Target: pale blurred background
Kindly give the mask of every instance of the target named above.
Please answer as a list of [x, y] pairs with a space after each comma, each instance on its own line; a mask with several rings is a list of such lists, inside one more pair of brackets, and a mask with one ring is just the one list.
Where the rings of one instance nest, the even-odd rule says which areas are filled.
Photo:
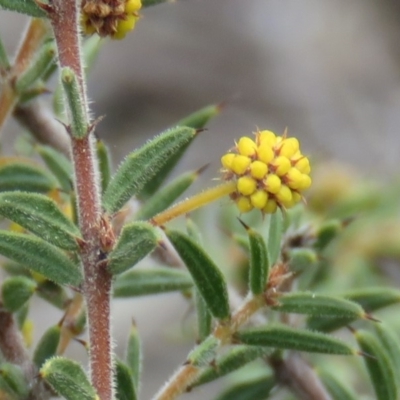
[[[189, 113], [210, 103], [227, 101], [225, 110], [198, 139], [178, 169], [195, 169], [211, 161], [211, 165], [200, 184], [206, 186], [217, 173], [219, 156], [233, 145], [233, 140], [260, 127], [281, 132], [288, 126], [289, 132], [301, 139], [304, 152], [317, 161], [331, 159], [349, 163], [357, 167], [363, 175], [385, 180], [397, 174], [400, 147], [400, 3], [396, 0], [332, 0], [328, 1], [310, 0], [179, 0], [173, 4], [165, 4], [144, 10], [142, 19], [133, 33], [121, 42], [107, 42], [89, 78], [89, 91], [95, 115], [106, 115], [97, 132], [111, 145], [115, 164], [128, 152]], [[189, 337], [183, 344], [180, 338], [187, 306], [179, 295], [165, 295], [136, 301], [115, 301], [113, 318], [119, 354], [128, 331], [131, 318], [135, 318], [144, 343], [144, 378], [141, 398], [148, 399], [184, 358], [194, 342]], [[11, 52], [18, 42], [18, 33], [26, 19], [0, 11], [0, 34]], [[37, 312], [43, 316], [43, 323], [36, 331], [37, 336], [60, 316], [57, 312], [38, 302]], [[204, 388], [187, 395], [188, 399], [209, 399], [208, 389]], [[73, 345], [73, 353], [83, 352], [78, 345]], [[7, 132], [11, 132], [17, 127], [10, 122]]]

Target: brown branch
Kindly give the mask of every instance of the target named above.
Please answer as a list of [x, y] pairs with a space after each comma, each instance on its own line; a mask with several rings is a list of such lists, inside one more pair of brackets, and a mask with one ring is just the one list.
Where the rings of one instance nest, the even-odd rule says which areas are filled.
[[71, 146], [71, 142], [70, 138], [66, 132], [64, 126], [54, 118], [54, 116], [40, 101], [36, 99], [23, 106], [17, 106], [14, 111], [13, 115], [21, 125], [25, 127], [39, 142], [50, 146], [64, 154], [66, 157], [70, 158]]
[[[101, 400], [111, 400], [113, 396], [113, 368], [111, 348], [110, 323], [110, 308], [111, 276], [107, 270], [99, 267], [99, 262], [102, 254], [100, 246], [100, 226], [101, 212], [99, 186], [97, 179], [97, 168], [95, 164], [95, 157], [93, 133], [89, 133], [85, 138], [79, 139], [72, 137], [71, 141], [75, 175], [75, 182], [79, 215], [79, 225], [85, 242], [82, 246], [81, 255], [84, 271], [84, 295], [87, 307], [89, 331], [91, 380]], [[85, 106], [87, 125], [90, 126], [88, 106], [81, 57], [80, 39], [78, 28], [78, 19], [80, 14], [78, 8], [78, 0], [54, 0], [48, 10], [57, 45], [60, 67], [69, 67], [75, 74], [80, 84], [82, 102]]]
[[42, 380], [38, 379], [38, 371], [35, 365], [31, 361], [28, 353], [24, 345], [21, 333], [18, 329], [16, 322], [12, 314], [0, 306], [0, 351], [6, 361], [19, 366], [23, 372], [27, 384], [30, 388], [29, 400], [46, 400], [50, 398], [51, 394], [44, 384]]
[[300, 400], [332, 400], [332, 398], [310, 365], [296, 352], [291, 352], [289, 356], [284, 359], [270, 357], [269, 363], [274, 370], [277, 380], [283, 385], [291, 390]]

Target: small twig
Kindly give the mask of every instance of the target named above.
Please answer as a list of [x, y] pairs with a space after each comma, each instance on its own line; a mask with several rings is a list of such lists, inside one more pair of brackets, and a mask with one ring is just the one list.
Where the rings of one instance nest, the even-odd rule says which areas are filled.
[[37, 369], [30, 359], [29, 355], [24, 345], [22, 336], [18, 328], [15, 320], [12, 314], [4, 309], [0, 305], [0, 350], [5, 360], [20, 367], [24, 374], [27, 384], [30, 388], [29, 400], [47, 400], [52, 396], [41, 380], [37, 379], [38, 371]]
[[70, 152], [71, 142], [69, 137], [65, 130], [64, 126], [57, 121], [54, 116], [40, 101], [36, 99], [23, 106], [17, 106], [14, 111], [15, 118], [41, 143], [48, 145], [64, 154], [68, 159], [70, 156]]
[[300, 400], [332, 400], [332, 398], [325, 388], [321, 381], [312, 368], [297, 352], [292, 352], [284, 359], [271, 357], [269, 361], [270, 365], [274, 369], [277, 380], [286, 387], [290, 389]]

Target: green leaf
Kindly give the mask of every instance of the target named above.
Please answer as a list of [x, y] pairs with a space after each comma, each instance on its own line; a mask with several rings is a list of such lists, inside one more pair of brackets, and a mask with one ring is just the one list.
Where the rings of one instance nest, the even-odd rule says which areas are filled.
[[331, 396], [332, 396], [332, 400], [358, 400], [359, 397], [352, 391], [348, 388], [340, 381], [335, 377], [326, 371], [321, 371], [319, 368], [317, 371], [319, 377]]
[[394, 368], [384, 348], [374, 335], [364, 330], [360, 330], [356, 332], [355, 336], [362, 351], [366, 354], [364, 357], [364, 361], [373, 385], [377, 399], [380, 400], [397, 400], [397, 393], [396, 378], [394, 372]]
[[2, 363], [0, 366], [0, 388], [4, 387], [3, 388], [11, 394], [17, 396], [18, 399], [23, 399], [27, 398], [29, 392], [29, 388], [23, 372], [21, 368], [15, 364], [7, 363]]
[[249, 285], [251, 292], [255, 295], [261, 294], [265, 291], [265, 287], [267, 282], [269, 271], [269, 264], [267, 248], [266, 244], [262, 236], [257, 232], [250, 228], [246, 225], [242, 223], [245, 227], [248, 234], [249, 241], [250, 247], [250, 257], [249, 280]]
[[201, 129], [205, 127], [209, 121], [219, 115], [222, 109], [222, 104], [212, 104], [201, 109], [193, 113], [177, 122], [177, 126], [185, 126], [190, 127], [196, 129]]
[[395, 377], [396, 375], [398, 387], [400, 382], [400, 346], [399, 339], [395, 332], [390, 329], [389, 326], [383, 323], [379, 323], [374, 325], [375, 330], [377, 338], [379, 339], [380, 343], [385, 350], [387, 355], [391, 361], [393, 366]]
[[79, 83], [78, 78], [72, 69], [68, 67], [64, 67], [61, 71], [61, 82], [64, 89], [64, 92], [69, 111], [70, 118], [69, 133], [74, 137], [78, 139], [84, 139], [89, 133], [90, 127], [88, 123], [87, 111], [85, 107], [85, 102], [82, 96]]
[[191, 239], [177, 231], [167, 230], [166, 232], [167, 236], [186, 265], [189, 271], [192, 276], [198, 290], [215, 318], [222, 319], [227, 319], [230, 314], [229, 304], [227, 290], [227, 285], [221, 272], [204, 250]]
[[168, 208], [171, 204], [175, 202], [178, 197], [188, 189], [193, 182], [199, 177], [199, 171], [190, 171], [179, 176], [170, 183], [158, 191], [144, 203], [139, 212], [135, 215], [135, 219], [140, 220], [144, 220], [149, 219], [160, 212]]
[[56, 325], [51, 327], [44, 333], [36, 347], [33, 356], [33, 361], [38, 368], [39, 368], [51, 357], [55, 356], [60, 339], [61, 335], [61, 329], [59, 325]]
[[[392, 288], [377, 287], [373, 288], [357, 289], [343, 293], [340, 296], [358, 304], [367, 312], [372, 312], [384, 307], [400, 302], [400, 290], [394, 289]], [[308, 328], [324, 332], [330, 332], [348, 325], [354, 321], [354, 318], [346, 317], [335, 318], [317, 317], [313, 316], [308, 319], [307, 324]]]
[[237, 332], [235, 335], [235, 339], [245, 344], [259, 346], [265, 346], [279, 349], [283, 349], [330, 354], [351, 355], [355, 354], [354, 350], [350, 348], [347, 344], [340, 340], [322, 333], [299, 329], [280, 324], [270, 324], [266, 326], [254, 328]]
[[289, 250], [290, 267], [290, 271], [297, 273], [300, 273], [307, 270], [315, 269], [318, 261], [318, 256], [315, 250], [307, 248], [294, 248]]
[[270, 215], [269, 223], [268, 244], [268, 248], [269, 264], [274, 265], [278, 260], [280, 254], [281, 248], [281, 244], [283, 232], [283, 216], [281, 210], [278, 209], [274, 214]]
[[64, 397], [67, 400], [99, 400], [94, 388], [91, 385], [85, 373], [82, 368], [77, 362], [61, 357], [54, 357], [46, 362], [40, 370], [40, 375], [59, 395]]
[[365, 313], [361, 306], [354, 302], [336, 297], [317, 294], [309, 292], [296, 292], [292, 293], [286, 293], [278, 298], [278, 304], [272, 308], [281, 312], [292, 313], [305, 314], [317, 316], [335, 317], [356, 319], [365, 317]]
[[48, 175], [43, 169], [26, 163], [18, 162], [9, 162], [11, 163], [4, 164], [0, 166], [0, 192], [9, 191], [15, 191], [19, 190], [21, 191], [45, 193], [56, 187], [56, 183], [53, 178]]
[[41, 9], [38, 6], [34, 0], [0, 0], [0, 8], [7, 10], [14, 11], [34, 17], [46, 17], [46, 13]]
[[10, 277], [5, 279], [2, 285], [2, 298], [4, 307], [10, 312], [14, 312], [20, 309], [31, 297], [34, 293], [37, 287], [36, 283], [32, 280], [24, 276], [16, 276], [14, 277]]
[[271, 376], [266, 376], [268, 377], [263, 377], [237, 384], [231, 387], [218, 396], [216, 400], [265, 400], [270, 398], [270, 393], [277, 384], [276, 379]]
[[400, 301], [400, 290], [394, 288], [386, 287], [373, 287], [369, 288], [357, 289], [343, 293], [342, 296], [361, 305], [367, 312], [372, 312], [382, 308], [388, 306], [399, 303]]
[[82, 280], [82, 276], [80, 271], [76, 265], [60, 250], [44, 241], [38, 238], [29, 235], [18, 233], [4, 231], [0, 231], [0, 254], [12, 260], [25, 265], [30, 269], [43, 275], [47, 278], [59, 284], [78, 286]]
[[342, 223], [338, 220], [330, 220], [321, 225], [316, 233], [316, 240], [314, 246], [317, 250], [321, 251], [327, 247], [331, 242], [335, 238], [336, 238], [339, 233], [343, 228]]
[[40, 282], [37, 288], [36, 294], [54, 306], [62, 310], [64, 310], [70, 301], [68, 294], [64, 288], [60, 286], [49, 280], [45, 280], [44, 282]]
[[117, 212], [132, 196], [139, 195], [141, 191], [147, 183], [161, 171], [165, 169], [166, 164], [173, 158], [193, 140], [197, 132], [193, 129], [185, 127], [177, 127], [167, 131], [155, 138], [139, 149], [128, 156], [122, 163], [105, 191], [103, 201], [104, 209], [110, 214]]
[[78, 250], [77, 238], [81, 237], [79, 230], [60, 210], [55, 202], [48, 197], [40, 194], [19, 192], [8, 192], [0, 193], [0, 215], [17, 223], [46, 241], [66, 250]]
[[39, 50], [37, 54], [32, 62], [28, 67], [18, 78], [15, 84], [15, 89], [19, 94], [23, 94], [27, 90], [34, 84], [38, 83], [39, 79], [43, 77], [49, 69], [54, 63], [54, 60], [57, 52], [55, 42], [51, 40], [45, 43]]
[[212, 328], [212, 316], [209, 309], [202, 296], [197, 289], [195, 292], [196, 305], [197, 327], [197, 342], [200, 343], [206, 339], [210, 335]]
[[108, 269], [113, 274], [120, 274], [135, 265], [141, 260], [155, 249], [161, 239], [159, 232], [154, 226], [146, 222], [134, 222], [124, 226], [118, 241], [115, 247], [109, 255], [108, 260]]
[[54, 175], [57, 179], [61, 187], [65, 192], [69, 193], [73, 188], [73, 184], [72, 180], [73, 174], [73, 168], [71, 162], [61, 153], [49, 146], [41, 145], [36, 145], [36, 149], [49, 169]]
[[121, 361], [117, 359], [115, 364], [116, 368], [116, 400], [136, 400], [137, 398], [135, 387], [130, 374], [130, 368]]
[[139, 334], [135, 324], [132, 324], [129, 334], [125, 360], [130, 370], [130, 374], [132, 378], [135, 388], [138, 389], [140, 384], [141, 370], [142, 365], [141, 361], [142, 357], [141, 343]]
[[200, 344], [193, 349], [188, 356], [188, 362], [192, 365], [200, 368], [208, 366], [215, 359], [217, 350], [220, 345], [220, 340], [213, 336], [210, 336]]
[[97, 152], [97, 156], [99, 167], [101, 181], [102, 193], [104, 193], [107, 188], [111, 178], [111, 158], [109, 150], [105, 143], [101, 140], [97, 140], [96, 145]]
[[270, 349], [263, 347], [237, 345], [222, 356], [216, 359], [212, 366], [209, 366], [201, 372], [199, 376], [191, 386], [194, 387], [213, 381], [234, 371], [261, 357], [265, 356], [271, 353]]
[[165, 267], [156, 267], [149, 269], [139, 269], [130, 271], [117, 277], [114, 286], [114, 297], [130, 297], [162, 293], [190, 289], [193, 285], [193, 281], [189, 274], [184, 271]]

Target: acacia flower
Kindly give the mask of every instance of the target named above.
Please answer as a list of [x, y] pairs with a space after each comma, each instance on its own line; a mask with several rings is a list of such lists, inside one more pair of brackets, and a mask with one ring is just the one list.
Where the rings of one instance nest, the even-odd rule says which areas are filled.
[[243, 213], [256, 209], [268, 214], [274, 213], [279, 208], [290, 208], [302, 200], [302, 192], [311, 185], [309, 158], [301, 154], [299, 142], [295, 137], [288, 138], [286, 133], [282, 136], [276, 136], [273, 132], [265, 130], [256, 132], [254, 140], [248, 137], [241, 137], [235, 147], [221, 158], [223, 179], [229, 181], [234, 181], [236, 185], [236, 190], [230, 194], [239, 209]]
[[139, 11], [142, 5], [140, 0], [82, 0], [82, 16], [81, 23], [84, 33], [89, 34], [97, 33], [101, 37], [109, 36], [114, 39], [123, 39], [129, 31], [133, 29], [139, 17], [138, 11]]
[[248, 137], [240, 138], [235, 147], [221, 158], [223, 184], [207, 190], [183, 201], [160, 213], [149, 221], [155, 225], [161, 225], [179, 216], [192, 211], [224, 196], [229, 195], [233, 199], [242, 214], [258, 208], [263, 214], [273, 214], [278, 208], [285, 209], [292, 207], [303, 199], [302, 194], [311, 184], [309, 159], [301, 153], [299, 142], [296, 138], [288, 138], [286, 132], [281, 137], [268, 130], [256, 131], [254, 140]]

